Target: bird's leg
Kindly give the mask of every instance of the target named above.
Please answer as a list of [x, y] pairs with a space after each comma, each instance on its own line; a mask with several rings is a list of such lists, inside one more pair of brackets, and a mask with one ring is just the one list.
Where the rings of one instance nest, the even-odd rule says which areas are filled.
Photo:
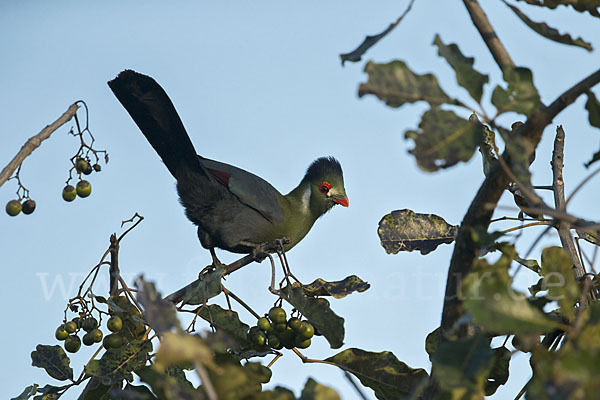
[[276, 250], [280, 259], [281, 260], [287, 275], [292, 277], [295, 281], [301, 284], [301, 283], [298, 278], [295, 277], [291, 271], [285, 252], [284, 245], [285, 238], [283, 239], [278, 239], [276, 242], [279, 248], [277, 249]]
[[279, 287], [282, 288], [282, 284], [287, 281], [288, 287], [289, 288], [291, 288], [291, 282], [289, 279], [290, 274], [287, 272], [290, 270], [286, 270], [286, 265], [284, 264], [282, 256], [278, 248], [276, 251], [279, 257], [283, 271], [284, 276], [283, 277], [279, 284]]
[[209, 248], [209, 250], [213, 261], [212, 265], [216, 268], [219, 267], [225, 267], [225, 266], [218, 258], [214, 247]]

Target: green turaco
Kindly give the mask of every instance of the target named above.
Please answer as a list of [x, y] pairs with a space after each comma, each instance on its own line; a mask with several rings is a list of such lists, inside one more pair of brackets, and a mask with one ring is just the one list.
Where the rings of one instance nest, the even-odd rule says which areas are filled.
[[218, 262], [214, 248], [219, 248], [236, 253], [253, 253], [263, 244], [287, 237], [291, 241], [284, 246], [286, 250], [291, 249], [307, 234], [317, 219], [337, 204], [347, 207], [349, 202], [345, 192], [342, 169], [338, 161], [332, 157], [320, 157], [310, 165], [298, 186], [285, 196], [262, 178], [234, 166], [205, 158], [197, 154], [179, 116], [167, 94], [155, 80], [150, 77], [131, 70], [124, 70], [108, 84], [177, 181], [177, 191], [187, 216], [198, 228], [198, 235], [202, 246], [210, 250], [214, 262]]

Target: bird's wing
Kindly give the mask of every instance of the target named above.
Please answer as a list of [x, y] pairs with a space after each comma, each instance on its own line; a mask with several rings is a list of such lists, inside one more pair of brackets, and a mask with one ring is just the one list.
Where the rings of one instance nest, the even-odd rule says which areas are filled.
[[263, 216], [272, 223], [276, 224], [283, 221], [283, 211], [280, 202], [284, 198], [273, 186], [263, 179], [249, 172], [231, 165], [200, 157], [200, 161], [204, 168], [229, 188], [230, 191], [243, 203], [259, 212]]

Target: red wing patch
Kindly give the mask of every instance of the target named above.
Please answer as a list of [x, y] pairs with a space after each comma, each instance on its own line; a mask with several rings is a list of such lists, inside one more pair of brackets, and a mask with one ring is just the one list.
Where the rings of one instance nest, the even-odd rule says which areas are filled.
[[228, 185], [229, 180], [231, 175], [225, 172], [212, 169], [208, 169], [208, 171], [225, 184]]

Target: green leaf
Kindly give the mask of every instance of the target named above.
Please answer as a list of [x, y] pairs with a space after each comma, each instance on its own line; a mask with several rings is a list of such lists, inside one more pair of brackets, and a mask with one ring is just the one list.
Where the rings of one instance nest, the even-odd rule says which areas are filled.
[[355, 275], [351, 275], [341, 281], [327, 282], [320, 278], [307, 285], [303, 285], [302, 287], [306, 295], [314, 297], [317, 296], [332, 296], [338, 299], [342, 298], [354, 292], [363, 292], [370, 288], [369, 283], [365, 282]]
[[499, 347], [494, 349], [493, 350], [493, 360], [492, 367], [485, 383], [485, 396], [491, 396], [496, 392], [499, 386], [506, 384], [509, 377], [509, 366], [512, 355], [511, 351], [504, 347]]
[[301, 395], [300, 400], [339, 400], [341, 399], [337, 392], [333, 389], [327, 386], [321, 384], [310, 378], [309, 377], [302, 391]]
[[533, 76], [531, 70], [523, 67], [505, 67], [503, 74], [503, 78], [508, 84], [508, 89], [504, 89], [497, 85], [493, 92], [491, 100], [498, 110], [498, 115], [507, 112], [511, 111], [522, 114], [528, 115], [537, 108], [540, 103], [540, 98], [538, 92], [533, 83]]
[[415, 156], [418, 167], [427, 172], [433, 172], [443, 168], [449, 168], [461, 161], [469, 161], [482, 141], [484, 136], [483, 125], [475, 119], [466, 120], [460, 117], [453, 112], [436, 108], [431, 108], [424, 113], [419, 124], [419, 131], [409, 130], [405, 132], [405, 139], [412, 139], [415, 143], [415, 147], [408, 152]]
[[454, 70], [456, 74], [456, 78], [459, 85], [466, 89], [473, 99], [480, 103], [483, 92], [483, 85], [489, 81], [488, 75], [481, 74], [473, 68], [474, 58], [464, 56], [456, 44], [445, 45], [441, 40], [440, 36], [436, 34], [433, 44], [438, 47], [438, 55], [443, 57]]
[[448, 224], [443, 218], [433, 214], [426, 214], [416, 213], [408, 209], [396, 210], [391, 213], [384, 216], [379, 222], [378, 233], [382, 246], [389, 255], [391, 253], [396, 254], [401, 251], [411, 251], [418, 250], [424, 255], [429, 253], [436, 249], [440, 244], [448, 244], [454, 241], [458, 230], [458, 226]]
[[211, 381], [217, 394], [219, 399], [253, 399], [262, 391], [261, 385], [270, 381], [272, 374], [270, 369], [256, 362], [248, 362], [242, 366], [239, 359], [231, 354], [221, 353], [215, 354], [215, 361], [219, 367], [219, 371], [208, 370]]
[[484, 334], [479, 334], [472, 337], [455, 341], [449, 341], [441, 343], [432, 358], [432, 362], [436, 372], [437, 379], [441, 387], [445, 390], [452, 393], [464, 393], [466, 395], [459, 397], [467, 399], [483, 398], [485, 383], [493, 363], [494, 355], [489, 346], [490, 340], [488, 336]]
[[439, 342], [440, 326], [433, 331], [429, 333], [426, 337], [425, 344], [425, 349], [429, 357], [430, 361], [437, 350], [438, 342]]
[[600, 128], [600, 103], [592, 91], [586, 91], [587, 98], [587, 102], [586, 100], [585, 108], [588, 112], [588, 117], [590, 125], [595, 127]]
[[356, 49], [349, 53], [341, 54], [340, 55], [342, 67], [346, 61], [355, 62], [360, 61], [365, 52], [373, 46], [380, 40], [393, 30], [402, 20], [407, 14], [411, 10], [414, 0], [411, 0], [407, 8], [403, 13], [396, 21], [391, 24], [382, 32], [376, 35], [371, 36], [367, 36], [363, 41]]
[[507, 272], [513, 257], [504, 253], [494, 265], [489, 265], [485, 259], [478, 260], [471, 273], [463, 279], [462, 290], [463, 302], [465, 309], [472, 313], [475, 321], [489, 332], [521, 334], [530, 333], [544, 333], [557, 328], [558, 324], [530, 304], [524, 295], [518, 292], [511, 287], [512, 282]]
[[31, 352], [32, 365], [36, 367], [44, 368], [50, 377], [61, 381], [68, 380], [73, 378], [73, 369], [69, 366], [70, 360], [64, 351], [62, 347], [57, 345], [53, 346], [37, 344], [35, 351]]
[[571, 320], [575, 318], [575, 303], [579, 300], [580, 294], [579, 286], [574, 276], [573, 265], [568, 254], [563, 248], [554, 246], [546, 248], [542, 251], [541, 260], [542, 267], [540, 272], [543, 276], [543, 284], [544, 290], [548, 290], [547, 298], [551, 300], [556, 300], [560, 307], [561, 314]]
[[170, 332], [164, 335], [155, 357], [154, 367], [160, 370], [165, 370], [170, 366], [179, 365], [189, 363], [200, 362], [205, 365], [210, 366], [214, 366], [212, 359], [214, 355], [212, 351], [199, 336], [187, 334], [178, 334]]
[[153, 400], [157, 399], [151, 391], [145, 386], [137, 386], [127, 383], [123, 389], [118, 388], [114, 388], [110, 393], [110, 400]]
[[378, 353], [370, 352], [355, 348], [351, 348], [326, 359], [326, 361], [334, 363], [344, 370], [351, 373], [357, 377], [363, 385], [373, 389], [378, 399], [398, 399], [411, 393], [413, 389], [429, 378], [426, 371], [422, 369], [414, 369], [399, 360], [390, 352], [386, 351]]
[[540, 35], [548, 39], [559, 43], [581, 47], [591, 52], [593, 50], [592, 45], [581, 38], [574, 39], [568, 34], [562, 34], [556, 29], [547, 25], [546, 23], [533, 21], [518, 8], [504, 1], [504, 2], [527, 26]]
[[296, 400], [295, 393], [288, 389], [278, 386], [276, 386], [273, 390], [261, 392], [256, 398], [258, 400]]
[[400, 107], [406, 103], [414, 103], [418, 101], [426, 101], [432, 105], [449, 104], [462, 105], [459, 100], [452, 99], [441, 89], [435, 76], [431, 74], [420, 75], [413, 73], [403, 61], [396, 60], [386, 64], [376, 64], [372, 62], [367, 63], [364, 70], [369, 74], [368, 82], [360, 85], [358, 95], [361, 97], [368, 94], [373, 94], [386, 103], [389, 107]]
[[195, 389], [188, 383], [181, 383], [175, 378], [157, 370], [151, 367], [144, 367], [139, 369], [135, 372], [140, 378], [142, 382], [147, 383], [152, 389], [159, 399], [180, 400], [194, 400], [207, 398], [206, 397], [201, 389]]
[[26, 400], [28, 399], [37, 393], [38, 384], [27, 386], [21, 394], [16, 397], [14, 397], [10, 400]]
[[247, 334], [250, 326], [240, 321], [237, 312], [229, 310], [226, 310], [215, 304], [211, 304], [201, 309], [198, 314], [202, 318], [209, 322], [214, 327], [218, 330], [222, 330], [228, 334], [238, 342], [242, 348], [249, 348], [253, 347], [248, 339]]
[[597, 0], [518, 0], [520, 1], [524, 1], [528, 4], [553, 9], [560, 5], [569, 6], [573, 7], [576, 11], [581, 12], [588, 11], [591, 15], [596, 17], [600, 17], [600, 13], [598, 10], [599, 5]]
[[137, 295], [137, 299], [144, 309], [143, 314], [144, 319], [148, 324], [157, 334], [162, 335], [174, 329], [180, 330], [180, 323], [176, 314], [176, 310], [174, 304], [168, 301], [162, 299], [161, 295], [156, 289], [154, 283], [145, 281], [141, 275], [136, 282], [136, 286], [138, 290]]
[[521, 258], [514, 250], [514, 247], [505, 242], [504, 242], [494, 244], [494, 248], [499, 250], [506, 255], [513, 258], [512, 259], [516, 262], [522, 265], [536, 273], [540, 273], [541, 269], [536, 259], [531, 259], [529, 260]]
[[335, 314], [330, 307], [328, 301], [306, 296], [302, 287], [295, 287], [291, 288], [286, 288], [280, 291], [282, 298], [294, 306], [328, 341], [331, 347], [335, 349], [343, 346], [344, 332], [344, 319]]
[[85, 367], [85, 373], [98, 378], [102, 384], [109, 385], [120, 382], [125, 379], [129, 381], [133, 378], [130, 373], [146, 365], [148, 352], [152, 351], [152, 343], [148, 341], [144, 341], [136, 340], [120, 347], [107, 350], [99, 360], [91, 360]]
[[220, 266], [214, 270], [203, 275], [194, 283], [194, 285], [187, 290], [183, 298], [183, 304], [196, 305], [204, 304], [209, 299], [218, 295], [221, 293], [222, 287], [221, 280], [225, 273], [225, 269]]
[[121, 388], [122, 381], [120, 382], [108, 385], [103, 384], [98, 378], [92, 377], [88, 382], [77, 400], [112, 400], [110, 391], [115, 387]]

